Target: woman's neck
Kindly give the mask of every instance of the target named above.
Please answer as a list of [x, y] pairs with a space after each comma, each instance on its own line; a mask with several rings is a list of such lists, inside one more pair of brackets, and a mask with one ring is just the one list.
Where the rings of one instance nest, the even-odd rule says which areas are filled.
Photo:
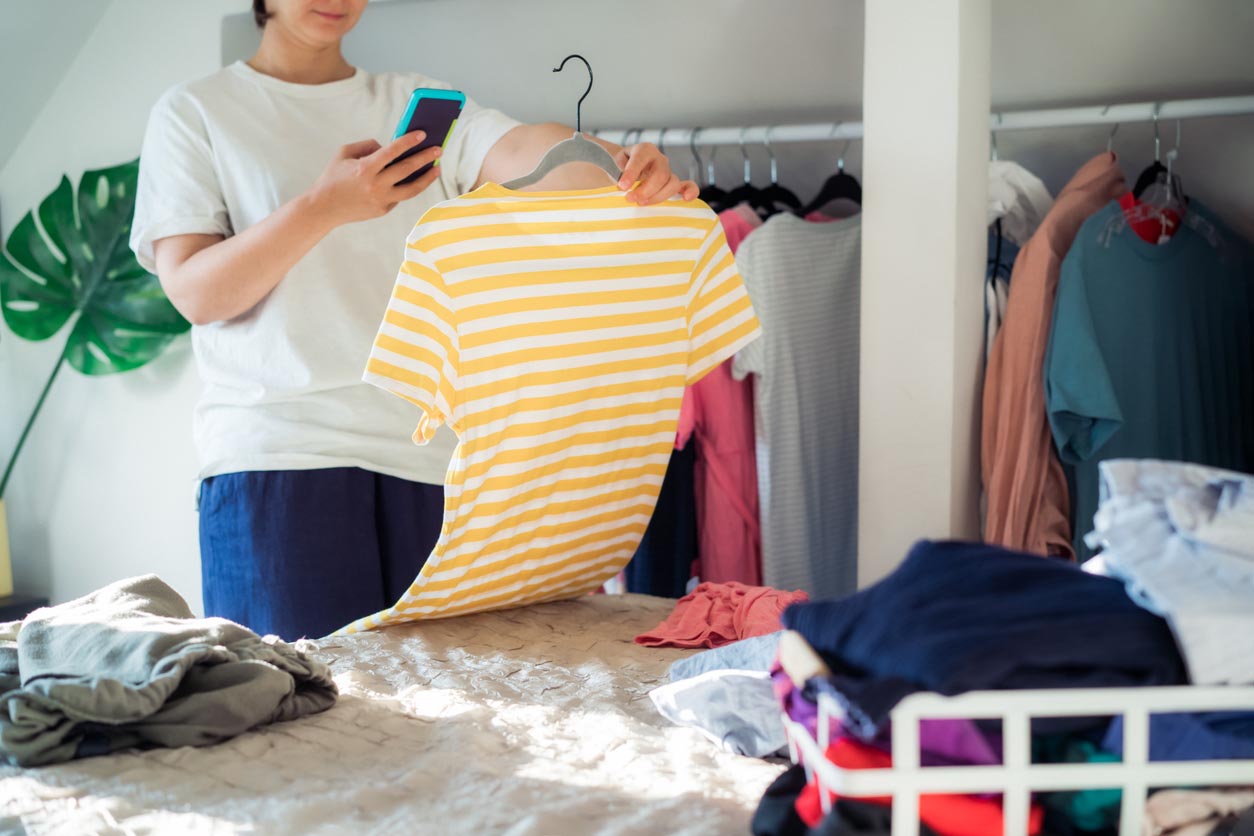
[[255, 70], [287, 82], [302, 84], [320, 84], [342, 80], [353, 76], [356, 69], [343, 58], [339, 43], [324, 47], [314, 47], [300, 42], [271, 22], [263, 32], [262, 42], [256, 53], [246, 63]]

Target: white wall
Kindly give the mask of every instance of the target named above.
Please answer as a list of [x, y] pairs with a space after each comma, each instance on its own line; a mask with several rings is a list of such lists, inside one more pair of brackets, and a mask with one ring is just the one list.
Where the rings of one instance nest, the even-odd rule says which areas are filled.
[[[855, 0], [399, 0], [373, 3], [346, 45], [348, 59], [369, 69], [418, 69], [461, 86], [480, 100], [527, 119], [569, 119], [582, 82], [578, 73], [551, 74], [549, 68], [567, 52], [583, 51], [593, 63], [598, 83], [584, 110], [590, 127], [761, 123], [858, 118], [861, 110], [863, 2]], [[83, 379], [71, 370], [59, 379], [7, 493], [16, 578], [19, 587], [64, 600], [126, 575], [157, 570], [198, 607], [200, 592], [192, 495], [195, 464], [188, 427], [198, 385], [185, 340], [151, 367], [111, 379]], [[999, 0], [993, 4], [993, 107], [1136, 100], [1157, 95], [1213, 95], [1250, 91], [1254, 52], [1247, 48], [1251, 5], [1241, 0], [1207, 0], [1205, 14], [1173, 0], [1109, 0], [1096, 13], [1090, 0]], [[119, 162], [137, 154], [148, 109], [165, 88], [251, 54], [248, 0], [113, 0], [0, 173], [0, 234], [4, 234], [67, 173], [76, 181], [82, 170]], [[1181, 168], [1187, 187], [1254, 237], [1254, 118], [1186, 123]], [[56, 354], [57, 342], [27, 344], [6, 331], [0, 335], [0, 457], [6, 456]], [[1037, 167], [1053, 189], [1086, 157], [1105, 147], [1103, 131], [1071, 131], [1000, 137], [1001, 155]], [[807, 198], [833, 164], [836, 148], [819, 143], [780, 150], [781, 180]], [[1116, 148], [1128, 151], [1135, 173], [1148, 157], [1145, 126], [1121, 130]], [[719, 153], [720, 183], [740, 175], [740, 153], [727, 147]], [[751, 146], [756, 181], [764, 176], [766, 155]], [[363, 126], [363, 135], [386, 137], [393, 126]], [[56, 38], [58, 21], [49, 11], [44, 38]], [[849, 155], [852, 171], [861, 171], [857, 144]], [[7, 88], [0, 88], [0, 110], [12, 101]], [[928, 125], [917, 125], [918, 142], [929, 140]], [[910, 220], [903, 220], [902, 237], [909, 240]]]
[[[68, 68], [108, 7], [106, 2], [83, 3], [78, 0], [39, 0], [39, 2], [9, 2], [3, 8], [3, 21], [0, 25], [0, 77], [7, 81], [3, 89], [3, 117], [0, 121], [0, 166], [4, 165], [63, 78]], [[21, 83], [8, 82], [20, 78]]]
[[[113, 377], [88, 378], [66, 369], [56, 382], [6, 492], [16, 589], [52, 595], [54, 601], [70, 599], [121, 577], [157, 571], [198, 609], [200, 588], [192, 478], [196, 470], [188, 419], [198, 386], [187, 338], [145, 369]], [[115, 0], [107, 9], [0, 173], [0, 202], [5, 208], [3, 234], [52, 190], [63, 172], [75, 183], [83, 170], [120, 163], [137, 155], [150, 106], [165, 89], [179, 80], [209, 72], [219, 65], [221, 17], [249, 6], [242, 0], [201, 0], [174, 4], [157, 0]], [[22, 341], [6, 330], [0, 337], [0, 456], [6, 459], [59, 351], [63, 334], [39, 344]]]

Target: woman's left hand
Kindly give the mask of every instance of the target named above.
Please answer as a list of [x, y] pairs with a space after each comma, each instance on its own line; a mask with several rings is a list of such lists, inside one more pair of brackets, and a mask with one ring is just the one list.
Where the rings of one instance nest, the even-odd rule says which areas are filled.
[[694, 181], [680, 179], [672, 170], [669, 159], [653, 143], [640, 143], [621, 150], [616, 156], [616, 161], [624, 171], [618, 183], [620, 190], [629, 190], [636, 181], [640, 181], [639, 186], [627, 193], [627, 199], [642, 206], [664, 201], [675, 195], [680, 195], [685, 201], [698, 198], [699, 187]]

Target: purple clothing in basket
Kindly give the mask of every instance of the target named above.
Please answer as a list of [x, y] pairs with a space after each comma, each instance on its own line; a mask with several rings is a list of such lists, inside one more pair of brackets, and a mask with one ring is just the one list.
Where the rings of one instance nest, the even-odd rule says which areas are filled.
[[[946, 719], [920, 720], [920, 753], [922, 766], [997, 765], [1002, 763], [1002, 743], [1000, 734], [984, 732], [970, 719]], [[786, 673], [776, 664], [772, 669], [772, 685], [783, 709], [792, 720], [802, 725], [817, 738], [818, 718], [817, 702], [795, 687]], [[843, 698], [828, 681], [816, 677], [807, 683], [807, 689], [816, 692], [826, 690], [834, 696], [839, 705]], [[886, 723], [875, 738], [867, 742], [887, 752], [891, 752], [891, 728]], [[830, 739], [856, 736], [836, 718], [832, 718], [829, 730]]]

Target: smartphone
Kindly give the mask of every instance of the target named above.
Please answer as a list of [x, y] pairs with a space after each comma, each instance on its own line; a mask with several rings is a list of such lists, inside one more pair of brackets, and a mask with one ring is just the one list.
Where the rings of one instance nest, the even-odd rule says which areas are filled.
[[[465, 104], [465, 94], [460, 91], [428, 88], [417, 88], [412, 93], [405, 112], [396, 129], [393, 139], [399, 138], [405, 134], [417, 130], [426, 131], [426, 136], [423, 141], [388, 164], [393, 165], [414, 154], [434, 146], [444, 147], [456, 124], [458, 118]], [[406, 184], [420, 177], [440, 162], [438, 158], [434, 163], [426, 165], [400, 181], [396, 185]]]

